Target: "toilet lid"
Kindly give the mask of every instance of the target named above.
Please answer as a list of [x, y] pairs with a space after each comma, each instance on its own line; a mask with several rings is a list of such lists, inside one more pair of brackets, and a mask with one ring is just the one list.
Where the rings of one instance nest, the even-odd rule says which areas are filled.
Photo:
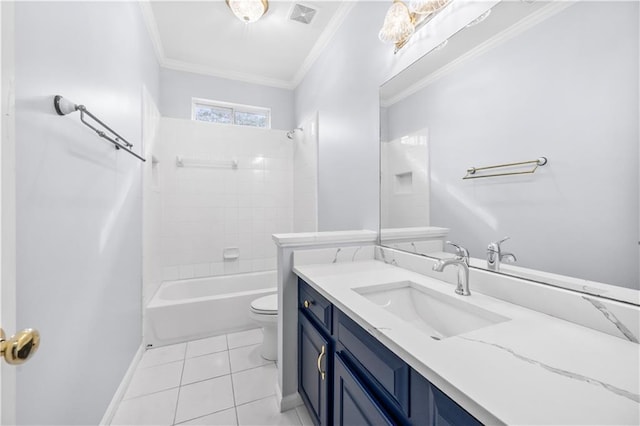
[[278, 306], [277, 294], [274, 294], [266, 296], [253, 300], [251, 303], [251, 309], [255, 312], [263, 314], [277, 314]]

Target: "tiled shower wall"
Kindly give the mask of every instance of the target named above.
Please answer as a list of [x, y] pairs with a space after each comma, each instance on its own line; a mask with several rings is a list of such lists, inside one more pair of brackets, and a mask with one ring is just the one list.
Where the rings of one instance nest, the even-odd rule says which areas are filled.
[[[276, 249], [271, 237], [272, 233], [284, 233], [293, 231], [293, 141], [286, 138], [284, 131], [270, 130], [197, 122], [189, 120], [161, 118], [157, 154], [159, 162], [157, 166], [161, 199], [161, 231], [160, 254], [163, 280], [181, 279], [276, 269]], [[237, 249], [239, 254], [237, 259], [223, 259], [224, 249]], [[185, 167], [177, 167], [176, 157], [184, 158]], [[231, 166], [231, 160], [238, 160], [237, 169]], [[188, 166], [191, 160], [204, 164]]]
[[381, 144], [381, 228], [404, 228], [430, 225], [430, 206], [429, 191], [430, 185], [427, 128]]

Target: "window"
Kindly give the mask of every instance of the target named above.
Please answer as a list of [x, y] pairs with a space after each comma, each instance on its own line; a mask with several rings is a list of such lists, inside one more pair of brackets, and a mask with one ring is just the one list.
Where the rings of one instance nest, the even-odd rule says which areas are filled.
[[265, 128], [271, 128], [270, 117], [270, 109], [266, 108], [237, 104], [228, 103], [196, 98], [192, 98], [192, 119], [198, 121], [205, 121], [217, 123], [238, 125]]

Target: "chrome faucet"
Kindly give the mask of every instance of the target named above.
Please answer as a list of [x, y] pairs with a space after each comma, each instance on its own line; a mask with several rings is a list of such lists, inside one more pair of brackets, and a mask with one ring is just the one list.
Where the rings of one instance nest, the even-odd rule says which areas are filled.
[[510, 263], [518, 261], [513, 253], [506, 253], [502, 252], [501, 245], [504, 242], [511, 238], [510, 237], [506, 237], [501, 240], [489, 244], [487, 250], [487, 266], [489, 270], [495, 271], [499, 271], [501, 262], [505, 262]]
[[458, 277], [457, 286], [455, 290], [456, 294], [467, 296], [471, 294], [469, 290], [469, 252], [464, 248], [447, 240], [446, 244], [453, 246], [456, 250], [456, 257], [449, 259], [440, 259], [433, 267], [433, 271], [442, 272], [444, 268], [450, 265], [456, 265], [458, 270]]

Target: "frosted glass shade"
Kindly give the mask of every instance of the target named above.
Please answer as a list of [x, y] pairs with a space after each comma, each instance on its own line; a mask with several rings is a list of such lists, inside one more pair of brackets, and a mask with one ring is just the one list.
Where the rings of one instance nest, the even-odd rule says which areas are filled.
[[382, 28], [379, 33], [379, 39], [384, 42], [398, 43], [403, 41], [410, 37], [414, 32], [415, 28], [407, 6], [402, 2], [396, 0], [387, 12]]
[[255, 22], [264, 15], [268, 8], [267, 0], [227, 0], [228, 5], [237, 18], [246, 23], [250, 23]]
[[450, 0], [412, 0], [410, 3], [409, 8], [411, 12], [422, 15], [434, 13], [436, 12], [448, 4]]

